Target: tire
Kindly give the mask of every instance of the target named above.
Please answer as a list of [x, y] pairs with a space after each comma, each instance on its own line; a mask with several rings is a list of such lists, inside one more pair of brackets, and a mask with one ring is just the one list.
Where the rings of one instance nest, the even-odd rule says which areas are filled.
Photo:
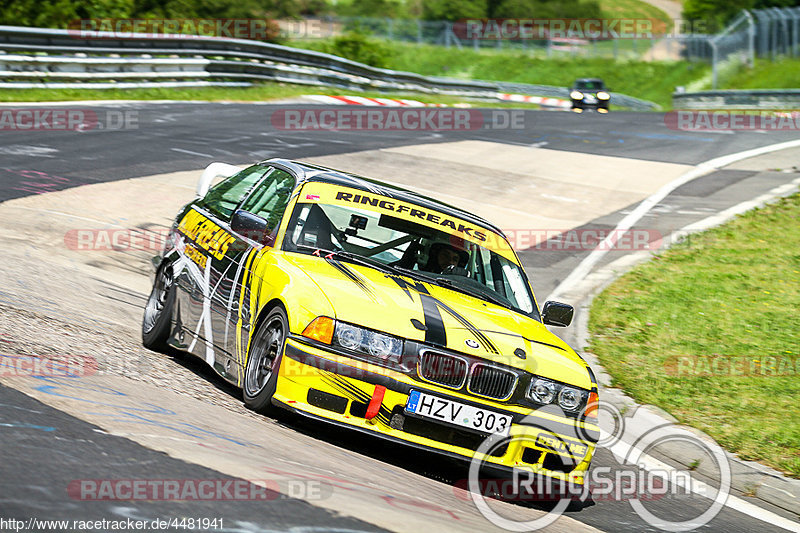
[[283, 356], [287, 335], [289, 331], [287, 313], [278, 305], [269, 312], [265, 319], [258, 324], [250, 345], [243, 383], [243, 397], [245, 405], [252, 410], [263, 413], [269, 413], [272, 409], [271, 401], [276, 389], [278, 372]]
[[167, 340], [169, 338], [173, 307], [175, 298], [172, 271], [170, 265], [165, 265], [158, 270], [153, 288], [145, 306], [142, 324], [142, 343], [148, 349], [159, 352], [166, 352], [168, 347]]

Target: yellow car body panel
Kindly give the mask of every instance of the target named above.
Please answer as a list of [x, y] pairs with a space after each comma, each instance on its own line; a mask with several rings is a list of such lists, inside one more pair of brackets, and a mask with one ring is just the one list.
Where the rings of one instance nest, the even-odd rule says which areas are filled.
[[[227, 268], [237, 271], [232, 284], [248, 289], [235, 292], [236, 305], [227, 307], [233, 317], [235, 342], [225, 345], [234, 366], [211, 365], [228, 380], [242, 386], [255, 332], [264, 316], [277, 305], [285, 309], [289, 330], [277, 374], [272, 402], [300, 413], [421, 448], [468, 460], [487, 435], [471, 428], [432, 421], [407, 410], [412, 394], [425, 394], [511, 419], [511, 435], [519, 436], [495, 454], [482, 457], [487, 463], [506, 469], [517, 468], [562, 481], [582, 484], [600, 434], [594, 417], [544, 408], [528, 398], [527, 387], [538, 377], [581, 390], [590, 398], [596, 398], [597, 384], [585, 360], [542, 324], [532, 290], [529, 313], [507, 307], [422, 277], [336, 258], [329, 250], [301, 251], [285, 248], [290, 216], [301, 203], [352, 207], [448, 233], [451, 238], [488, 249], [519, 267], [520, 261], [505, 237], [486, 222], [432, 200], [415, 203], [412, 195], [394, 197], [368, 185], [357, 186], [309, 180], [297, 185], [269, 244], [247, 244], [243, 250], [230, 225], [212, 220], [201, 207], [188, 206], [176, 224], [177, 231], [189, 240], [179, 252], [199, 278], [222, 259], [235, 256]], [[319, 316], [401, 339], [413, 351], [402, 355], [421, 359], [426, 352], [441, 354], [467, 363], [462, 384], [449, 386], [423, 378], [419, 364], [394, 368], [332, 344], [303, 337], [304, 330]], [[477, 367], [489, 367], [515, 376], [511, 394], [502, 399], [473, 392], [471, 383]], [[432, 343], [428, 326], [434, 319], [444, 341]], [[572, 461], [572, 467], [559, 470], [553, 466], [552, 456]], [[203, 295], [206, 305], [214, 296], [207, 286]]]
[[[348, 263], [344, 272], [319, 256], [282, 251], [275, 247], [255, 253], [248, 267], [252, 273], [251, 308], [261, 310], [278, 300], [287, 311], [291, 333], [298, 337], [315, 317], [324, 316], [419, 342], [424, 342], [424, 332], [413, 326], [410, 319], [425, 320], [420, 294], [413, 287], [416, 282], [409, 278], [404, 286], [382, 272], [370, 267]], [[436, 284], [423, 283], [427, 293], [454, 313], [441, 312], [447, 336], [446, 349], [459, 353], [469, 349], [469, 355], [589, 390], [597, 390], [585, 363], [566, 343], [548, 331], [540, 321], [512, 310]], [[443, 442], [391, 428], [389, 419], [370, 419], [349, 415], [350, 404], [343, 414], [312, 405], [307, 400], [310, 390], [347, 397], [350, 403], [372, 397], [376, 385], [352, 377], [340, 375], [284, 357], [280, 367], [274, 401], [300, 412], [430, 449], [470, 459], [475, 449]], [[580, 434], [599, 432], [596, 425], [569, 418], [537, 413], [538, 417], [577, 428], [558, 434], [561, 441], [573, 441], [585, 450], [578, 465], [569, 473], [549, 471], [539, 463], [526, 463], [522, 458], [525, 446], [547, 452], [536, 440], [540, 432], [543, 436], [550, 431], [524, 426], [522, 433], [531, 437], [529, 445], [514, 443], [502, 457], [486, 457], [489, 463], [521, 469], [580, 484], [594, 452], [594, 442], [579, 439]], [[523, 416], [531, 415], [531, 408], [466, 394], [377, 366], [366, 364], [369, 373], [390, 378], [418, 390], [481, 404], [487, 408], [513, 412]], [[291, 210], [299, 199], [314, 198], [315, 202], [347, 205], [346, 201], [334, 199], [342, 190], [354, 194], [361, 192], [329, 184], [311, 183], [304, 186], [286, 211]], [[465, 238], [484, 245], [490, 240], [492, 249], [519, 264], [518, 258], [504, 237], [473, 229]], [[365, 366], [364, 362], [356, 362], [290, 338], [286, 345], [334, 361]], [[389, 413], [408, 402], [408, 394], [387, 389], [380, 412]], [[441, 228], [441, 224], [410, 216], [410, 209], [395, 215]], [[466, 236], [458, 232], [459, 221], [454, 220], [454, 227], [443, 227], [459, 237]], [[281, 243], [287, 230], [285, 219], [275, 241]], [[367, 203], [357, 207], [379, 211], [381, 206]], [[525, 360], [513, 355], [519, 347], [526, 353]], [[468, 328], [454, 315], [466, 317], [470, 324]], [[254, 330], [258, 314], [253, 313], [250, 331]], [[477, 349], [465, 348], [470, 340]]]

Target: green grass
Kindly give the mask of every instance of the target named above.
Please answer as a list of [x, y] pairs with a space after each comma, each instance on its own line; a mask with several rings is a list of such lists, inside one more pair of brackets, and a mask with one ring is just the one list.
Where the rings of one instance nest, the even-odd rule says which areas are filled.
[[723, 79], [720, 88], [727, 89], [739, 89], [798, 88], [800, 84], [800, 60], [788, 58], [784, 58], [774, 61], [763, 59], [757, 59], [755, 66], [751, 69], [740, 69], [734, 74], [726, 79]]
[[[458, 78], [568, 86], [578, 77], [601, 77], [613, 91], [656, 102], [666, 109], [671, 108], [671, 95], [676, 86], [686, 85], [699, 78], [703, 78], [710, 70], [709, 66], [701, 63], [677, 62], [615, 61], [601, 57], [593, 58], [558, 56], [549, 59], [526, 51], [483, 49], [477, 51], [470, 48], [446, 48], [438, 46], [394, 43], [393, 53], [388, 59], [388, 68], [414, 72], [431, 76], [444, 76]], [[325, 46], [322, 41], [292, 42], [292, 45], [312, 49], [319, 49]], [[644, 52], [650, 44], [643, 41], [639, 43], [639, 52]], [[630, 49], [629, 41], [622, 44]]]
[[624, 19], [647, 19], [663, 21], [664, 27], [668, 30], [672, 28], [673, 23], [665, 12], [652, 5], [640, 0], [599, 0], [603, 18]]
[[504, 102], [488, 102], [473, 100], [464, 97], [409, 93], [360, 92], [333, 88], [265, 82], [251, 87], [243, 88], [204, 87], [190, 88], [116, 89], [11, 89], [0, 92], [0, 102], [28, 102], [94, 100], [187, 100], [245, 102], [256, 102], [292, 98], [310, 94], [341, 95], [354, 95], [370, 97], [401, 98], [413, 99], [426, 103], [448, 104], [469, 103], [474, 107], [491, 107], [538, 108], [539, 106], [531, 104]]
[[[617, 385], [641, 403], [653, 404], [666, 410], [680, 420], [711, 435], [724, 447], [749, 460], [758, 460], [800, 478], [800, 412], [796, 406], [800, 393], [800, 313], [800, 194], [746, 214], [723, 226], [693, 237], [627, 274], [608, 287], [593, 303], [590, 318], [590, 350], [597, 354]], [[783, 376], [748, 375], [733, 376], [722, 373], [672, 373], [666, 370], [677, 356], [698, 356], [697, 361], [708, 362], [716, 355], [745, 357], [746, 364], [775, 356], [774, 366], [785, 371]], [[795, 362], [793, 374], [781, 365], [786, 362]]]

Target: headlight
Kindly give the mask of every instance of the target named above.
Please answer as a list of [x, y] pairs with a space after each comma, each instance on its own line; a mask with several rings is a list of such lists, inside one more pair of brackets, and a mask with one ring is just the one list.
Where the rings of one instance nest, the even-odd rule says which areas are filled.
[[357, 352], [362, 345], [364, 333], [364, 330], [347, 324], [337, 323], [335, 330], [335, 337], [338, 344], [343, 347]]
[[335, 343], [342, 347], [352, 351], [364, 353], [385, 360], [392, 358], [398, 359], [402, 355], [403, 347], [403, 341], [395, 337], [349, 324], [336, 321], [334, 339]]
[[559, 393], [558, 398], [558, 402], [561, 408], [567, 411], [574, 411], [582, 404], [583, 395], [581, 391], [570, 387], [564, 387]]
[[606, 100], [610, 99], [610, 94], [604, 91], [601, 91], [596, 94], [596, 95], [599, 100]]
[[537, 376], [533, 376], [527, 394], [527, 398], [533, 402], [546, 405], [553, 403], [557, 403], [562, 410], [572, 412], [579, 410], [584, 404], [588, 396], [588, 391], [578, 388], [569, 386], [543, 378]]
[[551, 381], [543, 379], [535, 379], [532, 383], [529, 392], [530, 399], [543, 404], [548, 404], [552, 402], [556, 395], [556, 384]]
[[582, 93], [579, 91], [575, 90], [570, 93], [570, 98], [575, 100], [579, 100], [583, 98], [583, 93]]

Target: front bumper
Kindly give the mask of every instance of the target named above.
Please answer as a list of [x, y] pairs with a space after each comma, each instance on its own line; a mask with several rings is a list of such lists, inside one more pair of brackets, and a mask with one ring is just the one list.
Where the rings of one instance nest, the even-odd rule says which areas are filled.
[[[278, 375], [277, 386], [273, 401], [276, 405], [304, 414], [402, 443], [468, 461], [472, 459], [476, 450], [488, 435], [406, 413], [405, 408], [411, 390], [425, 392], [455, 401], [512, 416], [511, 439], [503, 439], [503, 444], [483, 457], [486, 468], [509, 473], [513, 468], [565, 482], [582, 485], [599, 436], [599, 429], [596, 425], [523, 407], [467, 395], [433, 384], [417, 380], [403, 373], [336, 354], [297, 338], [289, 338], [287, 342]], [[371, 400], [378, 386], [386, 387], [380, 404]], [[372, 401], [373, 409], [367, 410]]]
[[594, 101], [588, 101], [584, 98], [585, 99], [571, 99], [571, 105], [573, 109], [601, 109], [608, 110], [609, 106], [609, 100], [594, 99]]

